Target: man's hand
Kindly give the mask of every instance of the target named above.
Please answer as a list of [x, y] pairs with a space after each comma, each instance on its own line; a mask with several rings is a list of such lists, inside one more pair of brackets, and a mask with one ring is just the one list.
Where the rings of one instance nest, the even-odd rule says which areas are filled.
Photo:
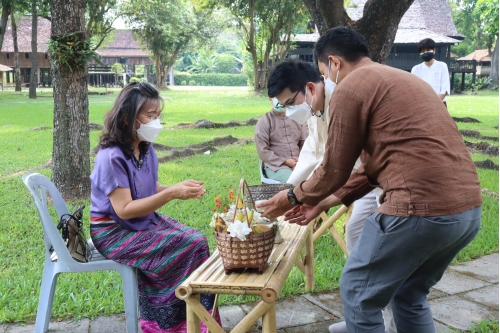
[[320, 215], [323, 211], [320, 206], [311, 206], [306, 204], [302, 204], [294, 207], [290, 210], [285, 213], [284, 219], [290, 223], [295, 223], [299, 225], [306, 225], [316, 218], [316, 217]]
[[295, 167], [297, 163], [297, 159], [298, 160], [295, 156], [294, 158], [292, 158], [285, 160], [284, 164], [293, 170]]
[[262, 203], [257, 204], [255, 208], [266, 208], [266, 210], [261, 214], [265, 217], [278, 217], [282, 215], [294, 206], [288, 201], [288, 195], [287, 197], [288, 190], [281, 191], [272, 198]]

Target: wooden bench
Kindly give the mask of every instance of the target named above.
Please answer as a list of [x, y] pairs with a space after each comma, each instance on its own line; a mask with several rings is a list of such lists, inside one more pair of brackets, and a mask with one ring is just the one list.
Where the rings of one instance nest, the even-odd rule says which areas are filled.
[[[269, 267], [261, 274], [251, 271], [247, 271], [225, 275], [219, 252], [215, 251], [208, 260], [191, 274], [176, 290], [177, 297], [185, 301], [187, 306], [187, 333], [200, 333], [200, 320], [204, 322], [209, 329], [211, 333], [224, 333], [223, 329], [200, 303], [200, 294], [223, 294], [256, 295], [261, 297], [261, 301], [232, 329], [230, 333], [240, 333], [247, 332], [262, 316], [262, 333], [276, 333], [276, 322], [275, 303], [279, 296], [285, 281], [295, 264], [304, 274], [306, 279], [306, 290], [313, 290], [314, 283], [313, 223], [303, 227], [285, 222], [281, 218], [279, 223], [281, 233], [283, 237], [283, 242], [275, 245], [269, 260]], [[301, 252], [305, 246], [305, 255]]]

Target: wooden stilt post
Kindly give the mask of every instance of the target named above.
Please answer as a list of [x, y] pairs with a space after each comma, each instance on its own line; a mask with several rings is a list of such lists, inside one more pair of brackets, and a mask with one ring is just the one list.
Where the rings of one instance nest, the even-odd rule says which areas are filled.
[[263, 314], [262, 327], [262, 333], [276, 333], [276, 320], [275, 303], [272, 303], [267, 312]]

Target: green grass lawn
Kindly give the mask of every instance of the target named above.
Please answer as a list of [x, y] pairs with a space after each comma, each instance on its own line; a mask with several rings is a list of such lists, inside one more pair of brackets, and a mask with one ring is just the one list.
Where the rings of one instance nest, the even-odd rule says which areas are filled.
[[[3, 207], [0, 211], [0, 323], [31, 321], [35, 318], [44, 259], [44, 245], [41, 234], [41, 226], [32, 200], [20, 177], [11, 175], [43, 164], [50, 159], [52, 148], [52, 98], [27, 99], [27, 93], [0, 92], [0, 140], [4, 145], [0, 157], [0, 196]], [[257, 96], [246, 88], [192, 87], [177, 87], [161, 94], [165, 98], [166, 128], [160, 135], [158, 142], [165, 145], [180, 147], [228, 135], [241, 139], [253, 137], [253, 125], [222, 129], [167, 129], [180, 123], [191, 123], [204, 118], [213, 122], [242, 121], [260, 116], [270, 109], [270, 104], [265, 96]], [[255, 147], [252, 143], [219, 147], [217, 152], [207, 155], [200, 155], [161, 164], [159, 171], [160, 182], [170, 184], [190, 178], [204, 180], [208, 194], [200, 200], [175, 201], [161, 208], [160, 212], [198, 229], [207, 235], [211, 249], [216, 247], [209, 225], [214, 196], [227, 194], [228, 189], [236, 189], [241, 177], [245, 177], [251, 185], [260, 182]], [[62, 274], [59, 279], [52, 316], [64, 318], [90, 317], [123, 312], [123, 301], [119, 276], [111, 271], [83, 274]], [[478, 124], [458, 124], [460, 129], [476, 130], [487, 136], [498, 136], [498, 130], [493, 127], [498, 125], [498, 93], [482, 92], [476, 96], [461, 95], [449, 97], [448, 103], [451, 115], [458, 117], [473, 117], [483, 122]], [[315, 261], [316, 291], [326, 291], [338, 288], [339, 279], [345, 260], [342, 252], [329, 235], [325, 234], [316, 244]], [[498, 251], [498, 199], [484, 195], [482, 228], [475, 240], [457, 256], [457, 260], [462, 261]], [[90, 122], [102, 124], [103, 117], [116, 98], [116, 91], [114, 95], [89, 95]], [[295, 267], [285, 285], [281, 296], [304, 293], [304, 277]], [[482, 188], [498, 193], [498, 171], [477, 169]], [[222, 305], [250, 301], [250, 297], [222, 297]], [[474, 153], [473, 160], [484, 160], [489, 158], [498, 164], [498, 158]], [[99, 131], [91, 131], [91, 148], [97, 144]], [[51, 127], [45, 130], [34, 131], [30, 129], [42, 126]], [[50, 169], [41, 169], [41, 173], [50, 176]], [[70, 209], [75, 208], [81, 202], [69, 203]], [[88, 218], [89, 203], [87, 199], [85, 213]], [[342, 220], [336, 225], [341, 228]]]

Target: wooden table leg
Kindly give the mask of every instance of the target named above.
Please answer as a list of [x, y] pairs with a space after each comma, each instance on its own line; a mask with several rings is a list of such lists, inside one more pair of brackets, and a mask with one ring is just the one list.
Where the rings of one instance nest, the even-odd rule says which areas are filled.
[[262, 320], [262, 333], [275, 333], [277, 332], [276, 327], [276, 320], [275, 303], [272, 303], [267, 312], [263, 315]]
[[307, 235], [306, 244], [305, 243], [306, 251], [305, 261], [306, 281], [306, 291], [311, 291], [314, 287], [314, 248], [313, 231], [311, 227], [309, 227], [310, 229]]
[[[188, 302], [186, 302], [186, 306], [187, 326], [187, 333], [200, 333], [200, 321], [198, 317]], [[200, 297], [199, 293], [198, 295], [193, 295], [190, 297], [199, 302], [200, 298]]]
[[[199, 320], [202, 320], [210, 331], [210, 332], [215, 333], [226, 333], [219, 324], [203, 306], [200, 302], [199, 295], [194, 296], [194, 295], [191, 296], [184, 300], [189, 306], [191, 311], [193, 311], [198, 320], [197, 328], [199, 329]], [[191, 332], [188, 328], [188, 333], [192, 333]], [[197, 330], [196, 333], [200, 333]]]

